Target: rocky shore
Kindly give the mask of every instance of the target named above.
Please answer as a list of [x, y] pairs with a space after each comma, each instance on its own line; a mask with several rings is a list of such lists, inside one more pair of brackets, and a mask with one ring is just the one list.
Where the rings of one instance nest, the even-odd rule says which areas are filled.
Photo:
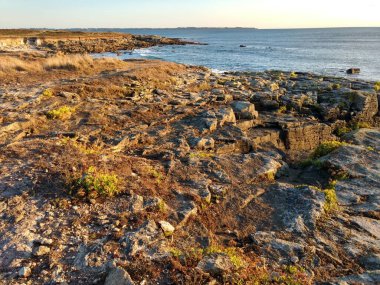
[[47, 58], [39, 53], [18, 54], [17, 58], [24, 62], [23, 68], [8, 64], [9, 69], [0, 74], [0, 284], [354, 284], [375, 284], [380, 282], [380, 153], [379, 83], [321, 76], [307, 73], [272, 71], [260, 73], [236, 73], [216, 74], [207, 69], [159, 61], [102, 59], [74, 59], [81, 64], [70, 63], [74, 57]]
[[27, 49], [33, 48], [37, 50], [53, 53], [61, 52], [64, 53], [97, 53], [110, 52], [129, 51], [140, 48], [145, 48], [160, 45], [173, 45], [200, 44], [198, 43], [177, 39], [146, 35], [147, 36], [138, 35], [115, 33], [103, 33], [97, 32], [91, 33], [87, 32], [55, 31], [49, 30], [45, 31], [35, 30], [0, 30], [0, 48], [4, 50]]

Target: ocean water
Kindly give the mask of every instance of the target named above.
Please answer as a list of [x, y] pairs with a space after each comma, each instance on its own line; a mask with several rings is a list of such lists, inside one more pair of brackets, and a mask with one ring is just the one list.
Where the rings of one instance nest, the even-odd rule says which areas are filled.
[[[344, 72], [351, 67], [361, 67], [361, 74], [353, 76], [363, 79], [380, 81], [380, 28], [342, 28], [320, 29], [299, 29], [269, 30], [245, 29], [179, 28], [177, 29], [120, 29], [114, 31], [136, 34], [149, 34], [179, 38], [206, 43], [207, 45], [168, 46], [136, 50], [131, 53], [124, 53], [119, 56], [123, 59], [138, 58], [159, 59], [194, 65], [203, 65], [218, 71], [254, 71], [277, 70], [312, 72], [325, 75], [340, 76], [349, 76]], [[244, 49], [239, 45], [245, 45]]]

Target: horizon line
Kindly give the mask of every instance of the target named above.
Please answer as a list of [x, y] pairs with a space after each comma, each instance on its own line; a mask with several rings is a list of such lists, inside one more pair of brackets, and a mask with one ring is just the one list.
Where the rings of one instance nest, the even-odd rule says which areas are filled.
[[380, 28], [380, 26], [342, 26], [320, 27], [294, 27], [272, 28], [259, 28], [255, 27], [233, 26], [225, 26], [227, 27], [219, 26], [187, 26], [183, 27], [75, 27], [69, 28], [47, 27], [29, 27], [7, 28], [0, 28], [0, 30], [17, 30], [21, 29], [34, 30], [77, 30], [93, 29], [114, 30], [143, 29], [147, 30], [152, 29], [152, 30], [157, 29], [214, 29], [244, 29], [267, 30], [287, 30], [310, 29], [349, 29], [358, 28], [356, 29], [363, 28]]

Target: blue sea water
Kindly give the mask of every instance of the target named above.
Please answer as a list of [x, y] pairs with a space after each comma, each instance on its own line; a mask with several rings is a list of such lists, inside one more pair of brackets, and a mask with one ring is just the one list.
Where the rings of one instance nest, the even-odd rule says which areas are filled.
[[[179, 38], [205, 43], [209, 45], [167, 46], [136, 50], [131, 53], [124, 53], [120, 57], [124, 59], [131, 58], [140, 58], [159, 59], [194, 65], [202, 65], [220, 71], [252, 71], [279, 70], [312, 72], [325, 75], [340, 76], [346, 76], [345, 71], [351, 67], [359, 67], [363, 71], [357, 77], [369, 80], [380, 80], [380, 28], [342, 28], [320, 29], [293, 29], [267, 30], [247, 29], [179, 28], [177, 29], [120, 29], [114, 31], [136, 34], [156, 35]], [[239, 47], [243, 44], [247, 47]]]

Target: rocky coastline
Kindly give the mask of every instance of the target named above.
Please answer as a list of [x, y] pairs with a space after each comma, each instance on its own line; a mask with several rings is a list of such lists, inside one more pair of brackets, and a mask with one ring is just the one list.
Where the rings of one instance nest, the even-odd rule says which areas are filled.
[[71, 53], [123, 50], [153, 44], [179, 44], [175, 40], [134, 36], [131, 47], [131, 40], [89, 39], [83, 46], [74, 40], [54, 45], [48, 41], [35, 51], [9, 51], [0, 54], [0, 184], [0, 284], [351, 284], [375, 284], [380, 282], [380, 110], [380, 83], [353, 79], [327, 77], [309, 73], [276, 71], [258, 72], [240, 72], [217, 74], [206, 68], [152, 60], [95, 59]]
[[148, 35], [137, 35], [117, 33], [85, 32], [63, 31], [46, 30], [48, 31], [38, 30], [0, 30], [0, 46], [3, 50], [26, 49], [34, 48], [34, 49], [46, 52], [55, 53], [59, 52], [67, 54], [78, 53], [99, 53], [108, 52], [131, 51], [135, 49], [144, 48], [160, 45], [174, 45], [201, 44], [194, 42], [186, 41], [179, 39]]

